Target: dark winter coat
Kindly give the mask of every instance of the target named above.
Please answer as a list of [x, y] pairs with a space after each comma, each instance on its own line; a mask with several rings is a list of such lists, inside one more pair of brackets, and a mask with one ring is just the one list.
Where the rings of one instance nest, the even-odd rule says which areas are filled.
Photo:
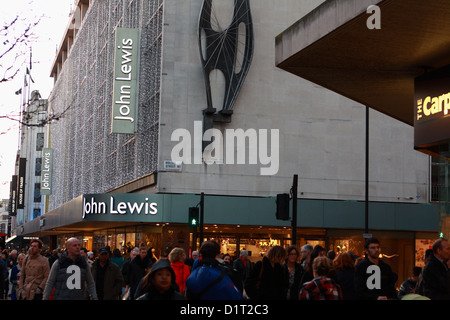
[[415, 293], [415, 289], [417, 284], [412, 278], [410, 278], [408, 279], [402, 283], [398, 293], [398, 298], [401, 299], [406, 295], [410, 294]]
[[250, 299], [255, 300], [287, 300], [288, 281], [288, 277], [281, 264], [276, 263], [273, 267], [268, 258], [264, 257], [262, 261], [258, 261], [252, 269], [245, 282], [245, 290]]
[[355, 282], [355, 270], [356, 269], [347, 267], [347, 268], [337, 270], [336, 273], [336, 282], [340, 285], [342, 292], [344, 301], [345, 300], [355, 300], [357, 299], [356, 295]]
[[163, 300], [186, 300], [184, 296], [183, 296], [173, 287], [169, 288], [171, 289], [164, 293], [161, 293], [152, 286], [151, 285], [147, 292], [143, 295], [137, 298], [136, 300], [150, 300], [154, 301]]
[[356, 291], [358, 299], [365, 300], [376, 300], [380, 296], [385, 296], [389, 299], [397, 299], [397, 294], [395, 284], [398, 279], [398, 275], [392, 271], [391, 267], [380, 259], [378, 265], [380, 269], [381, 277], [380, 281], [381, 283], [381, 289], [369, 289], [367, 285], [367, 280], [373, 273], [367, 273], [368, 266], [375, 265], [367, 258], [365, 258], [356, 266], [355, 271], [355, 281]]
[[[137, 296], [135, 300], [185, 300], [185, 297], [180, 293], [175, 281], [176, 276], [174, 271], [171, 266], [169, 261], [166, 259], [160, 259], [158, 262], [154, 263], [151, 269], [149, 276], [149, 284], [147, 288], [142, 288], [142, 281], [140, 282], [138, 290], [144, 292], [144, 294]], [[159, 292], [154, 286], [152, 282], [152, 278], [157, 271], [162, 269], [168, 269], [171, 273], [171, 277], [172, 283], [169, 290], [163, 293]]]
[[[299, 296], [300, 289], [300, 285], [304, 270], [301, 264], [296, 262], [295, 265], [295, 269], [293, 283], [289, 288], [288, 295], [288, 300], [298, 300]], [[283, 264], [283, 269], [286, 274], [285, 276], [287, 277], [287, 278], [289, 282], [289, 270], [287, 264]]]
[[127, 285], [129, 285], [130, 297], [135, 298], [135, 293], [139, 283], [146, 273], [146, 270], [150, 270], [152, 263], [148, 254], [143, 260], [138, 254], [131, 262], [128, 267], [127, 276]]
[[427, 264], [424, 268], [422, 273], [423, 275], [423, 294], [432, 300], [450, 300], [450, 271], [445, 264], [440, 261], [433, 255], [431, 255]]
[[[97, 300], [97, 296], [95, 288], [95, 283], [91, 273], [91, 270], [85, 258], [79, 255], [75, 261], [68, 257], [66, 253], [63, 253], [60, 258], [53, 263], [44, 292], [44, 300], [48, 300], [54, 288], [53, 300], [86, 300], [86, 292], [88, 292], [91, 300]], [[68, 287], [68, 283], [73, 284], [77, 282], [75, 278], [76, 273], [73, 266], [79, 267], [80, 273], [80, 287]], [[73, 281], [68, 278], [74, 279]]]
[[[96, 284], [96, 289], [99, 300], [119, 300], [122, 289], [125, 284], [122, 274], [119, 267], [114, 263], [109, 260], [105, 266], [105, 271], [103, 281], [100, 281], [99, 277], [100, 275], [100, 262], [97, 258], [91, 267], [92, 275]], [[100, 282], [103, 282], [103, 288], [99, 288]]]
[[[245, 265], [241, 258], [239, 258], [235, 260], [233, 264], [233, 268], [237, 271], [240, 276], [242, 282], [245, 282], [245, 280], [248, 276], [250, 274], [251, 268], [251, 261], [249, 260], [246, 261], [246, 263]], [[243, 285], [240, 286], [243, 287]]]

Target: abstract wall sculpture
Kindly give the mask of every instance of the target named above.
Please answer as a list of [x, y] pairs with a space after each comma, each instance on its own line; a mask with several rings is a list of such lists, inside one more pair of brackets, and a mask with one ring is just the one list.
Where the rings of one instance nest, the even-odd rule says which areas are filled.
[[[207, 108], [203, 110], [203, 132], [213, 127], [214, 122], [223, 123], [230, 123], [233, 111], [233, 107], [250, 67], [254, 48], [254, 39], [252, 21], [249, 0], [204, 0], [199, 19], [199, 46], [205, 81], [207, 100]], [[223, 74], [223, 89], [213, 92], [211, 84], [212, 73], [219, 71]], [[218, 103], [212, 95], [219, 94], [223, 97], [223, 102]], [[203, 149], [210, 143], [206, 141], [203, 145]], [[228, 16], [226, 12], [228, 8]]]

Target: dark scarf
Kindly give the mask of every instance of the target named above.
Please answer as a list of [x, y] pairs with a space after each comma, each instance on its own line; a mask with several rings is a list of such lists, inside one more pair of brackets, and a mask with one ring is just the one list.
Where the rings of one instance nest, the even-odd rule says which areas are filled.
[[64, 268], [63, 269], [75, 264], [76, 265], [83, 269], [86, 269], [87, 265], [87, 263], [85, 259], [80, 255], [77, 257], [75, 261], [68, 257], [67, 253], [63, 253], [59, 259], [59, 264], [60, 268]]
[[175, 292], [173, 285], [170, 288], [170, 289], [163, 293], [161, 293], [152, 285], [151, 285], [148, 290], [148, 300], [172, 300], [173, 296]]

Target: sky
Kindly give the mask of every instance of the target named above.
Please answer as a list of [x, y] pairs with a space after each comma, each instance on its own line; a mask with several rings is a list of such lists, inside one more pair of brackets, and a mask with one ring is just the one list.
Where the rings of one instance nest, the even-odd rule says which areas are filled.
[[[57, 51], [69, 22], [70, 14], [76, 0], [15, 0], [8, 2], [0, 12], [0, 21], [3, 27], [18, 15], [22, 24], [26, 21], [36, 21], [40, 20], [33, 33], [35, 37], [29, 45], [32, 51], [32, 63], [31, 76], [35, 82], [31, 84], [31, 90], [39, 90], [42, 99], [47, 99], [53, 87], [53, 78], [50, 78], [50, 71]], [[10, 180], [14, 172], [15, 160], [19, 144], [19, 127], [18, 122], [7, 119], [0, 119], [0, 156], [0, 199], [9, 199]], [[23, 87], [27, 63], [23, 66], [19, 65], [20, 71], [14, 79], [5, 83], [0, 83], [0, 116], [19, 114], [21, 99], [15, 92]], [[3, 58], [0, 63], [13, 64]], [[6, 0], [0, 0], [0, 3], [5, 4]]]

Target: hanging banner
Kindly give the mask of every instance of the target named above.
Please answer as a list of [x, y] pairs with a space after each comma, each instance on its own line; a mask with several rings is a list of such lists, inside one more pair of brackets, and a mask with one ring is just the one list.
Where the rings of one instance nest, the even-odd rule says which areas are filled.
[[9, 216], [16, 216], [17, 214], [17, 183], [18, 177], [17, 175], [13, 175], [12, 177], [12, 181], [10, 183], [10, 193], [9, 212]]
[[115, 46], [114, 69], [113, 94], [112, 126], [111, 133], [134, 134], [136, 130], [137, 102], [137, 84], [139, 60], [139, 29], [117, 28], [116, 31]]
[[19, 163], [19, 169], [17, 195], [17, 209], [24, 209], [25, 195], [25, 187], [26, 167], [26, 158], [20, 158]]
[[42, 153], [42, 159], [41, 180], [41, 184], [40, 191], [41, 195], [51, 195], [52, 193], [52, 183], [53, 161], [53, 149], [49, 148], [43, 148]]

